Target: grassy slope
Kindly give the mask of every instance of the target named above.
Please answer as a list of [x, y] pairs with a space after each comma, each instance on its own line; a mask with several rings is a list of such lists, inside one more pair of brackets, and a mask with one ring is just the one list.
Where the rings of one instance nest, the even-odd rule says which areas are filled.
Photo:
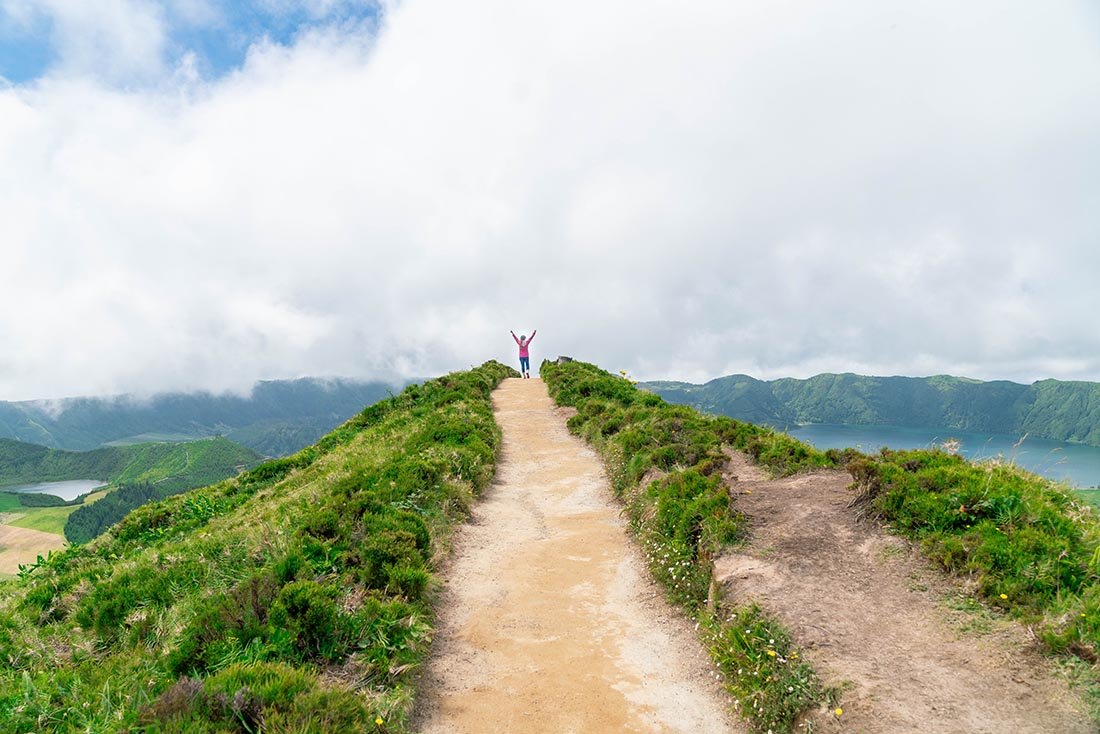
[[[806, 663], [782, 626], [754, 606], [736, 607], [717, 598], [718, 586], [712, 583], [712, 558], [740, 539], [743, 519], [735, 513], [719, 473], [726, 462], [721, 447], [729, 445], [739, 448], [778, 475], [831, 465], [827, 456], [784, 434], [727, 418], [702, 415], [690, 408], [666, 404], [658, 396], [638, 390], [626, 379], [613, 376], [591, 365], [575, 362], [560, 365], [544, 362], [540, 371], [556, 403], [577, 407], [578, 413], [569, 422], [570, 429], [593, 443], [607, 462], [615, 493], [622, 499], [655, 578], [665, 586], [671, 599], [699, 622], [701, 633], [741, 713], [756, 733], [790, 731], [802, 710], [833, 698]], [[643, 477], [656, 470], [664, 475], [642, 486]]]
[[[65, 515], [62, 528], [65, 536], [71, 543], [84, 543], [98, 536], [139, 506], [227, 478], [258, 462], [260, 458], [251, 450], [223, 438], [211, 438], [170, 445], [170, 451], [165, 451], [166, 444], [144, 444], [127, 447], [128, 462], [121, 466], [112, 490], [103, 502], [94, 504], [87, 502]], [[60, 511], [53, 514], [60, 519]]]
[[869, 458], [852, 453], [848, 466], [861, 492], [860, 501], [866, 513], [884, 520], [896, 531], [920, 542], [925, 552], [949, 571], [970, 577], [975, 593], [1030, 625], [1052, 651], [1072, 653], [1088, 661], [1100, 660], [1100, 523], [1093, 508], [1072, 491], [1014, 466], [994, 463], [973, 464], [944, 451], [884, 451]]
[[[710, 477], [718, 448], [726, 443], [746, 452], [778, 475], [823, 466], [847, 467], [860, 491], [860, 510], [883, 521], [893, 531], [918, 541], [926, 554], [950, 572], [967, 578], [973, 593], [1027, 623], [1050, 652], [1083, 671], [1084, 681], [1100, 678], [1100, 525], [1095, 511], [1068, 489], [1010, 465], [973, 464], [943, 451], [885, 451], [869, 457], [853, 450], [821, 453], [785, 435], [723, 417], [702, 416], [689, 408], [668, 406], [656, 396], [638, 392], [628, 381], [581, 363], [545, 364], [542, 372], [558, 402], [579, 408], [569, 426], [601, 449], [657, 577], [690, 612], [702, 615], [712, 638], [712, 651], [732, 690], [758, 731], [788, 727], [798, 709], [825, 693], [812, 685], [791, 684], [802, 697], [785, 696], [784, 669], [758, 667], [763, 659], [754, 622], [772, 624], [751, 609], [732, 610], [727, 618], [702, 611], [709, 577], [709, 557], [740, 533], [739, 521]], [[652, 468], [672, 473], [640, 490], [638, 481]], [[773, 627], [767, 638], [785, 642], [782, 631]], [[1100, 689], [1093, 683], [1088, 694], [1100, 702]]]
[[64, 551], [22, 578], [0, 586], [0, 718], [12, 731], [250, 732], [263, 720], [265, 732], [403, 731], [417, 669], [431, 635], [430, 585], [432, 561], [446, 546], [449, 529], [492, 476], [499, 437], [488, 400], [491, 389], [512, 370], [493, 362], [480, 368], [434, 380], [371, 407], [312, 446], [290, 457], [268, 462], [238, 477], [140, 508], [94, 543]]
[[1004, 381], [985, 382], [943, 375], [923, 378], [897, 377], [872, 377], [850, 374], [823, 374], [805, 380], [789, 379], [762, 381], [743, 375], [731, 375], [700, 385], [670, 382], [650, 383], [644, 386], [672, 402], [691, 405], [698, 409], [774, 426], [784, 426], [799, 423], [889, 425], [944, 428], [1015, 435], [1028, 435], [1100, 446], [1100, 383], [1047, 380], [1025, 385]]

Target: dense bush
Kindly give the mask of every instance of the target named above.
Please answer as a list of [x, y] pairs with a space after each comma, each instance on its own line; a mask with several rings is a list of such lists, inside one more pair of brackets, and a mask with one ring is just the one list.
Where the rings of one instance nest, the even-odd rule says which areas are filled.
[[[99, 538], [51, 557], [24, 578], [0, 587], [0, 718], [15, 731], [129, 731], [255, 732], [291, 732], [404, 731], [416, 670], [426, 654], [431, 634], [430, 584], [433, 562], [453, 525], [492, 477], [501, 434], [492, 417], [490, 391], [513, 370], [492, 361], [475, 370], [431, 380], [372, 406], [299, 454], [265, 463], [235, 478], [141, 506]], [[321, 668], [341, 675], [317, 676]]]

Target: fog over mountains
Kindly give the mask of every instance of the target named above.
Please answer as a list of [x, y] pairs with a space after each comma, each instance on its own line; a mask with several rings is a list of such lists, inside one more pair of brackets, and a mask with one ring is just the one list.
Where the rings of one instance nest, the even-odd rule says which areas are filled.
[[167, 393], [145, 398], [131, 396], [74, 398], [0, 403], [0, 436], [60, 449], [89, 450], [108, 444], [163, 440], [180, 441], [221, 434], [266, 456], [284, 455], [311, 443], [354, 414], [398, 388], [385, 383], [338, 379], [305, 378], [258, 382], [249, 395], [198, 393]]

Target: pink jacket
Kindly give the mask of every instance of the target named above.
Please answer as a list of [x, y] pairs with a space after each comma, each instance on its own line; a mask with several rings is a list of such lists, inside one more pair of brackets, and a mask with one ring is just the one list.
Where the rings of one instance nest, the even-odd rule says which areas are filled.
[[519, 347], [519, 357], [529, 357], [529, 351], [528, 347], [533, 340], [538, 330], [535, 330], [527, 340], [521, 343], [519, 338], [512, 334], [514, 339]]

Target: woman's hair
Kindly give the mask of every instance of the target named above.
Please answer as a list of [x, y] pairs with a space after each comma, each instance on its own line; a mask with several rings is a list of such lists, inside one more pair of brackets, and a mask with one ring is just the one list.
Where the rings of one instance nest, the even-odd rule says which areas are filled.
[[526, 340], [526, 335], [521, 335], [520, 339], [522, 340]]

